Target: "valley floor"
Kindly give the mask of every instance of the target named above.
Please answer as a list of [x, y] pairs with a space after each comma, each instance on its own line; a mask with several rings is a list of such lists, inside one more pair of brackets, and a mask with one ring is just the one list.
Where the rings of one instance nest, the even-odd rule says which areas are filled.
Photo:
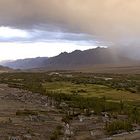
[[105, 140], [109, 139], [116, 140], [136, 140], [140, 139], [140, 133], [139, 131], [131, 133], [127, 133], [123, 134], [120, 136], [112, 136], [112, 138], [106, 138], [109, 136], [105, 135], [104, 128], [104, 121], [106, 118], [102, 116], [93, 115], [93, 116], [88, 117], [82, 116], [78, 116], [82, 118], [73, 119], [69, 125], [62, 122], [62, 119], [64, 115], [61, 111], [60, 109], [56, 109], [56, 107], [52, 105], [54, 104], [49, 105], [50, 99], [49, 100], [47, 96], [44, 96], [37, 93], [32, 93], [28, 91], [15, 88], [10, 88], [6, 85], [1, 83], [0, 88], [0, 140], [12, 140], [12, 138], [18, 140], [53, 140], [53, 136], [56, 132], [60, 131], [65, 135], [60, 135], [59, 140], [68, 138], [69, 133], [71, 135], [70, 140], [96, 140]]

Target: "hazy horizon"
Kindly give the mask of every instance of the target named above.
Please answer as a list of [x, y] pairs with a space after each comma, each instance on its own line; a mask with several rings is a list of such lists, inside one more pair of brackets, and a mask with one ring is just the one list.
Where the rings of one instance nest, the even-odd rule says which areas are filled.
[[[115, 46], [119, 47], [123, 50], [129, 48], [128, 56], [132, 55], [138, 57], [140, 42], [139, 38], [140, 34], [140, 30], [139, 26], [140, 22], [139, 17], [140, 12], [139, 8], [140, 0], [134, 0], [133, 1], [127, 0], [104, 0], [106, 1], [98, 0], [88, 0], [84, 2], [81, 0], [62, 0], [60, 4], [60, 0], [32, 0], [28, 1], [12, 0], [1, 0], [0, 3], [0, 61], [5, 60], [11, 60], [46, 56], [50, 57], [55, 56], [65, 51], [70, 52], [78, 49], [80, 50], [84, 50], [96, 47], [97, 46]], [[138, 49], [134, 50], [132, 54], [132, 49], [136, 45]]]
[[95, 40], [88, 40], [92, 37], [85, 34], [77, 33], [64, 33], [60, 31], [55, 31], [57, 32], [51, 31], [46, 31], [38, 30], [27, 31], [25, 30], [8, 27], [0, 27], [0, 61], [7, 60], [12, 60], [28, 58], [41, 57], [50, 57], [55, 56], [61, 53], [62, 52], [71, 52], [78, 49], [79, 50], [84, 50], [88, 49], [95, 48], [97, 44]]
[[42, 57], [51, 57], [56, 56], [63, 52], [71, 52], [75, 50], [84, 50], [96, 48], [98, 46], [81, 46], [76, 44], [68, 43], [59, 43], [55, 42], [51, 43], [37, 42], [35, 43], [4, 43], [0, 43], [0, 62], [2, 61], [9, 60], [13, 60], [29, 58]]

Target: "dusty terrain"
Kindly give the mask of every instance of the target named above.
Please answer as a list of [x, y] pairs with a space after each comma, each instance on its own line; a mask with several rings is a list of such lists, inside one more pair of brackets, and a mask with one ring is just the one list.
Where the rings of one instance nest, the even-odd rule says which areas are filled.
[[105, 140], [109, 139], [114, 140], [124, 140], [128, 139], [133, 140], [139, 140], [140, 138], [140, 133], [139, 131], [110, 137], [105, 135], [103, 127], [104, 127], [104, 117], [98, 116], [87, 117], [83, 116], [79, 116], [79, 118], [76, 118], [70, 122], [70, 125], [66, 125], [62, 122], [62, 118], [64, 114], [53, 106], [53, 103], [50, 103], [50, 99], [46, 96], [41, 95], [37, 93], [32, 93], [28, 91], [18, 89], [14, 88], [10, 88], [6, 85], [2, 84], [0, 86], [0, 140], [14, 140], [12, 139], [19, 140], [49, 140], [53, 133], [56, 129], [58, 126], [62, 126], [62, 130], [64, 134], [64, 135], [60, 136], [60, 140], [65, 138], [65, 133], [70, 133], [71, 137], [68, 138], [71, 140], [85, 140], [89, 139], [96, 140]]
[[46, 98], [42, 96], [42, 97], [38, 94], [34, 94], [34, 95], [29, 92], [13, 88], [6, 87], [8, 86], [6, 85], [0, 85], [0, 140], [5, 140], [14, 137], [21, 139], [45, 140], [49, 139], [50, 136], [53, 131], [59, 125], [61, 121], [61, 117], [59, 117], [59, 113], [55, 111], [49, 107], [46, 107]]

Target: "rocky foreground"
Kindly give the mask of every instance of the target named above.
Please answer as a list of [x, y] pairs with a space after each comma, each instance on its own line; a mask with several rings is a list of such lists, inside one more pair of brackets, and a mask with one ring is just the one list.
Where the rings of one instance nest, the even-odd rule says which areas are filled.
[[[89, 139], [94, 140], [94, 139], [98, 140], [104, 140], [109, 139], [116, 140], [125, 140], [123, 139], [132, 140], [138, 140], [140, 137], [140, 133], [139, 131], [131, 133], [127, 133], [120, 135], [118, 135], [108, 138], [107, 137], [104, 132], [104, 128], [105, 122], [107, 118], [106, 116], [97, 116], [95, 115], [88, 117], [80, 115], [69, 123], [70, 124], [67, 124], [62, 121], [64, 116], [65, 116], [64, 112], [60, 109], [56, 108], [55, 103], [52, 99], [46, 96], [41, 95], [37, 93], [32, 93], [28, 91], [23, 90], [14, 88], [10, 88], [6, 85], [2, 84], [0, 86], [0, 140], [51, 140], [55, 139], [55, 133], [58, 133], [58, 129], [59, 130], [60, 135], [59, 139], [66, 140], [64, 139], [77, 140], [85, 140]], [[66, 104], [62, 102], [60, 106], [66, 106]]]

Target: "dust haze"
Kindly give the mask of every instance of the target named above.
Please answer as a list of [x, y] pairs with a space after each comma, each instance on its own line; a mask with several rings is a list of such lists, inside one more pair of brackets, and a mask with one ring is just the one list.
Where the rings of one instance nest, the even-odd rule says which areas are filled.
[[107, 45], [118, 46], [122, 48], [122, 46], [131, 46], [131, 50], [135, 46], [136, 49], [139, 49], [140, 42], [139, 38], [140, 34], [140, 27], [139, 29], [140, 21], [140, 7], [139, 9], [140, 1], [138, 0], [85, 0], [29, 0], [0, 0], [0, 26], [11, 26], [17, 28], [31, 29], [32, 28], [42, 28], [46, 30], [45, 26], [50, 25], [55, 26], [60, 30], [71, 32], [76, 32], [89, 34], [94, 36], [100, 40], [107, 42]]

